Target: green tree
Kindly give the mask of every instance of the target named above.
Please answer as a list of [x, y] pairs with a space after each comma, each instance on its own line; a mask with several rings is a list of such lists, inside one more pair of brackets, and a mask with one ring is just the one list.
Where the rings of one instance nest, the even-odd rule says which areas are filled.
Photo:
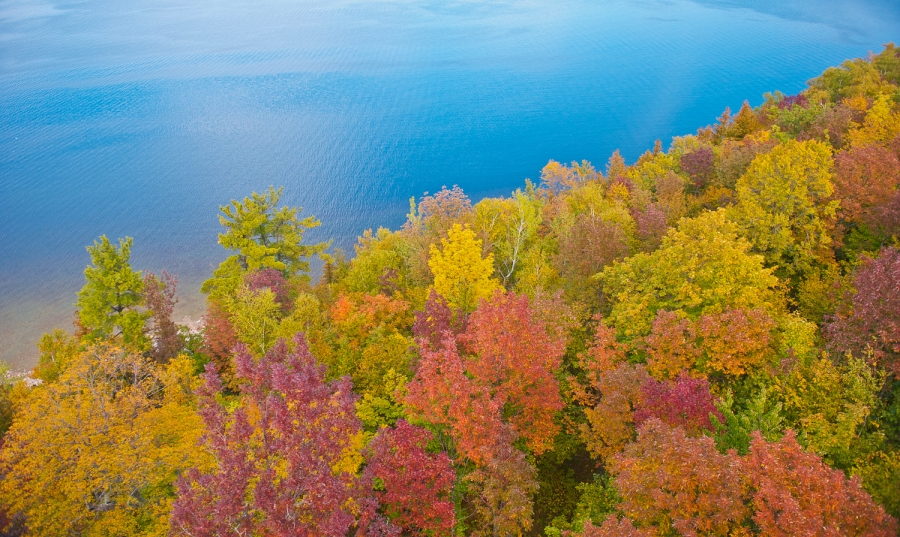
[[148, 314], [138, 309], [143, 303], [143, 282], [141, 272], [132, 270], [129, 262], [133, 240], [130, 236], [120, 240], [118, 248], [104, 235], [91, 246], [86, 247], [93, 263], [84, 269], [86, 283], [79, 293], [77, 303], [79, 320], [91, 339], [120, 338], [124, 344], [141, 348], [147, 341], [144, 332], [144, 325]]
[[247, 272], [264, 268], [271, 268], [281, 271], [288, 277], [300, 274], [308, 280], [309, 263], [307, 259], [314, 255], [327, 258], [324, 252], [331, 243], [323, 242], [311, 245], [301, 244], [305, 230], [319, 226], [320, 222], [313, 217], [298, 218], [299, 207], [278, 206], [284, 187], [276, 189], [270, 186], [268, 190], [261, 194], [255, 192], [241, 201], [234, 200], [228, 205], [219, 207], [223, 214], [219, 215], [220, 223], [226, 228], [226, 232], [219, 234], [219, 242], [224, 248], [238, 252], [221, 263], [210, 278], [203, 283], [201, 290], [215, 299], [228, 295], [240, 285], [242, 276]]

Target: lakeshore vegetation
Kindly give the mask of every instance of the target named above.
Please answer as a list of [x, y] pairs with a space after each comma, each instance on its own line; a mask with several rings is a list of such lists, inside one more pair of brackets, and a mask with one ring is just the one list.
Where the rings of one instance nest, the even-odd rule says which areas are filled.
[[[174, 323], [177, 277], [140, 272], [130, 266], [131, 239], [100, 238], [87, 248], [91, 261], [77, 299], [74, 331], [56, 330], [39, 339], [39, 362], [28, 379], [0, 373], [0, 536], [177, 536], [440, 536], [897, 536], [900, 513], [900, 50], [889, 44], [881, 53], [828, 69], [798, 95], [766, 94], [763, 105], [724, 112], [715, 124], [651, 149], [630, 165], [615, 151], [602, 170], [587, 162], [549, 162], [540, 175], [509, 196], [472, 201], [457, 186], [411, 201], [407, 222], [398, 230], [372, 229], [360, 236], [352, 257], [303, 238], [319, 221], [281, 203], [282, 189], [274, 187], [221, 207], [219, 243], [231, 253], [202, 286], [208, 306], [199, 330]], [[317, 282], [308, 275], [314, 256], [325, 266]]]

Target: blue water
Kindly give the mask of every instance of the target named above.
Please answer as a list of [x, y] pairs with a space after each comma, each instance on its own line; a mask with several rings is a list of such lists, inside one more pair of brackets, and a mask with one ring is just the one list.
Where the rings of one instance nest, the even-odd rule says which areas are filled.
[[508, 192], [537, 175], [549, 158], [564, 161], [588, 159], [602, 166], [617, 147], [630, 162], [657, 140], [691, 132], [747, 99], [758, 105], [765, 90], [795, 93], [825, 68], [900, 38], [900, 5], [894, 0], [626, 0], [482, 1], [340, 0], [0, 0], [0, 358], [23, 368], [36, 360], [35, 339], [53, 326], [68, 327], [88, 256], [83, 248], [101, 234], [135, 237], [133, 266], [158, 272], [164, 268], [180, 276], [181, 315], [198, 315], [202, 307], [197, 287], [224, 255], [216, 243], [218, 206], [273, 184], [286, 186], [284, 199], [323, 220], [311, 239], [333, 238], [336, 245], [350, 250], [357, 234], [374, 225], [399, 226], [407, 211], [409, 197], [458, 183], [475, 199]]

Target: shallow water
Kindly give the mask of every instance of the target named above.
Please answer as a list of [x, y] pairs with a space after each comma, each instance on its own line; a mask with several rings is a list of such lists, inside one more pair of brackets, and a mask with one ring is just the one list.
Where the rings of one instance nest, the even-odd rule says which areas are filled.
[[163, 0], [0, 0], [0, 311], [0, 358], [23, 368], [36, 362], [36, 337], [53, 326], [68, 328], [87, 257], [84, 247], [100, 235], [135, 237], [133, 267], [158, 272], [164, 268], [180, 276], [180, 315], [198, 315], [203, 305], [197, 287], [225, 254], [216, 243], [218, 206], [273, 184], [286, 186], [284, 200], [323, 220], [311, 239], [331, 239], [349, 251], [357, 235], [370, 226], [399, 226], [408, 210], [408, 198], [458, 183], [474, 198], [510, 192], [550, 160], [590, 160], [601, 166], [617, 147], [630, 163], [655, 140], [692, 132], [746, 99], [757, 105], [764, 91], [795, 93], [825, 68], [899, 38], [900, 6], [892, 0], [778, 0], [513, 1]]

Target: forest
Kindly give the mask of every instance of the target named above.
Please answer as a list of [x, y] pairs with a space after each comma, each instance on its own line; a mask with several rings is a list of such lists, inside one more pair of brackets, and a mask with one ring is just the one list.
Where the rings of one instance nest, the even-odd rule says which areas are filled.
[[[219, 243], [230, 254], [201, 286], [208, 305], [200, 329], [174, 323], [177, 276], [135, 270], [130, 262], [132, 239], [99, 237], [87, 250], [90, 257], [72, 328], [42, 335], [37, 365], [27, 378], [0, 371], [0, 536], [512, 536], [895, 536], [900, 515], [900, 50], [890, 43], [880, 52], [826, 70], [798, 95], [766, 94], [761, 106], [727, 110], [711, 125], [653, 148], [629, 165], [616, 150], [601, 170], [588, 162], [551, 162], [512, 195], [472, 202], [458, 186], [413, 200], [401, 229], [366, 230], [351, 256], [303, 237], [321, 222], [281, 203], [283, 188], [273, 188], [221, 206]], [[310, 262], [324, 266], [314, 282]]]

